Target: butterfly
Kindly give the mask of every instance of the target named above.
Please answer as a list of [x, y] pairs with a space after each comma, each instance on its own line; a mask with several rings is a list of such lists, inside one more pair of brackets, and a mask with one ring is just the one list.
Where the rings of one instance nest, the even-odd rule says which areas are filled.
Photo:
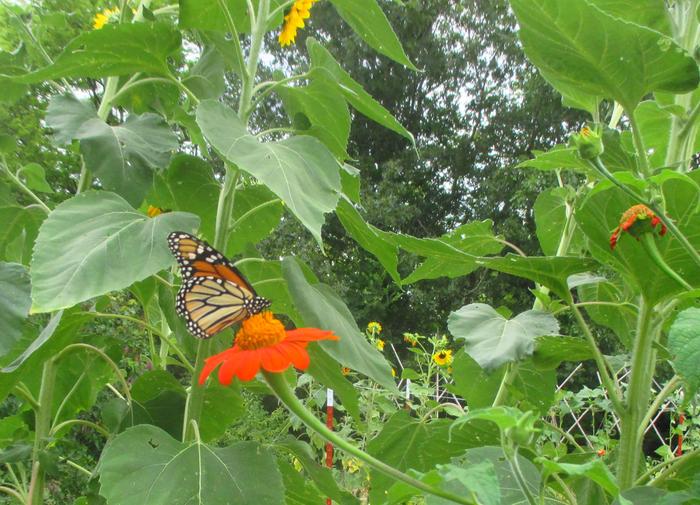
[[174, 232], [168, 235], [168, 244], [179, 265], [182, 278], [182, 284], [176, 298], [176, 312], [185, 318], [188, 330], [195, 336], [201, 338], [208, 338], [230, 326], [270, 307], [271, 302], [257, 294], [251, 285], [231, 262], [207, 243], [185, 232]]

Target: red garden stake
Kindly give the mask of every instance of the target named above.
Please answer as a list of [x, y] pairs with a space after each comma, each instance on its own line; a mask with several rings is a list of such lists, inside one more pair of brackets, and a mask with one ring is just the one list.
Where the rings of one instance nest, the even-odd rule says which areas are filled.
[[[333, 429], [334, 406], [333, 391], [330, 387], [327, 390], [326, 420], [326, 425], [330, 431]], [[333, 446], [330, 442], [326, 442], [325, 446], [326, 458], [326, 465], [329, 469], [332, 468], [333, 460]], [[332, 505], [332, 501], [330, 497], [326, 497], [326, 505]]]
[[[683, 436], [682, 429], [679, 429], [678, 438], [678, 444], [675, 452], [675, 456], [682, 456], [683, 452], [682, 448], [683, 440]], [[681, 411], [679, 414], [678, 424], [679, 428], [684, 424], [685, 418], [684, 413]]]

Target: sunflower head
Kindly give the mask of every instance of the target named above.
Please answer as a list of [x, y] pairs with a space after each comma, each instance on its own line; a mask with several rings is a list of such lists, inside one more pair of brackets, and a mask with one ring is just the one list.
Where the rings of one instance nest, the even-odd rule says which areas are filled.
[[444, 366], [452, 364], [453, 359], [452, 355], [452, 351], [448, 349], [445, 350], [441, 350], [433, 354], [432, 358], [435, 363], [440, 366]]
[[385, 346], [385, 341], [380, 339], [377, 339], [375, 343], [376, 348], [382, 352]]
[[382, 326], [379, 322], [375, 321], [372, 321], [368, 323], [367, 328], [367, 332], [371, 334], [377, 335], [381, 333], [382, 331]]
[[112, 9], [107, 8], [100, 12], [95, 15], [93, 19], [93, 29], [97, 30], [102, 28], [111, 21], [114, 21], [116, 17], [119, 17], [120, 9], [116, 7]]
[[288, 12], [284, 17], [284, 24], [278, 39], [281, 46], [284, 47], [294, 42], [297, 34], [297, 30], [304, 27], [304, 20], [310, 17], [310, 10], [312, 6], [317, 0], [296, 0]]

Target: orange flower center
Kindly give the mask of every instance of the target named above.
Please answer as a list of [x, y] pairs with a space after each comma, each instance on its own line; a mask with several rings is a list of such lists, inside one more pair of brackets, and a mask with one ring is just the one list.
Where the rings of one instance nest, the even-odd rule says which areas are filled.
[[242, 322], [241, 327], [236, 335], [235, 344], [245, 350], [252, 350], [272, 346], [280, 342], [286, 338], [286, 333], [283, 324], [273, 316], [272, 312], [266, 311], [254, 315]]

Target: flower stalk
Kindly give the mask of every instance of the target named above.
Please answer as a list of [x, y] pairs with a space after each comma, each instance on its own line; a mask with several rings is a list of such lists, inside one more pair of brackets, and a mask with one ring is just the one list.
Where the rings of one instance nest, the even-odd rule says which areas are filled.
[[404, 482], [426, 493], [446, 499], [456, 503], [467, 505], [478, 505], [477, 502], [431, 486], [404, 473], [377, 459], [356, 447], [337, 434], [328, 429], [324, 423], [317, 419], [315, 415], [306, 409], [290, 388], [282, 374], [263, 372], [264, 379], [272, 390], [289, 411], [299, 417], [305, 425], [326, 440], [342, 450], [358, 458], [372, 468], [400, 481]]

